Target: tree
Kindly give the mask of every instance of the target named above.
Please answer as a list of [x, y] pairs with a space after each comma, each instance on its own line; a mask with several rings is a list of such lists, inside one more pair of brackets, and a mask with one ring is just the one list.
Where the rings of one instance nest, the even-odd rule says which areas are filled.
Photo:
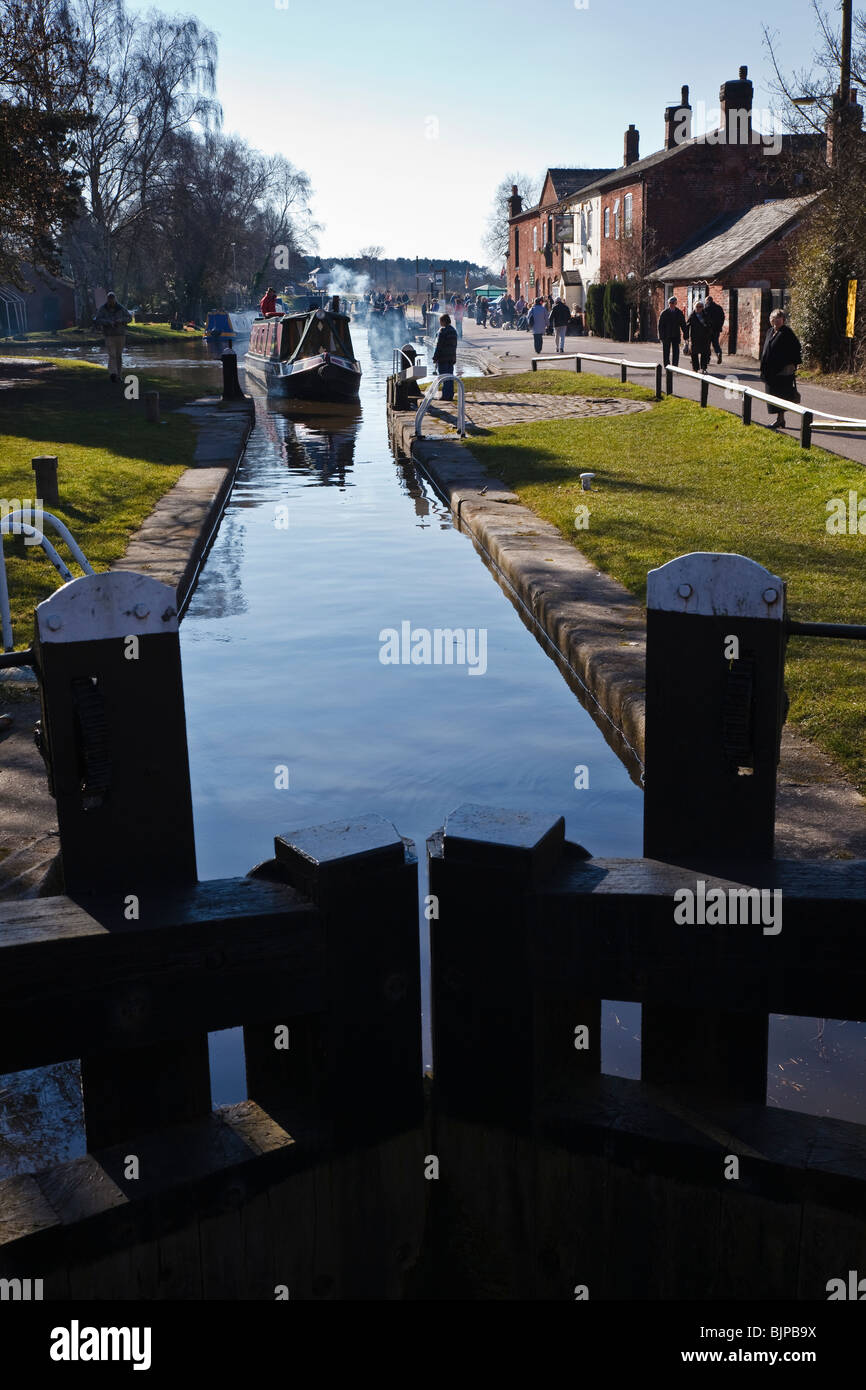
[[540, 193], [539, 182], [522, 173], [517, 172], [505, 176], [498, 185], [495, 191], [491, 210], [488, 216], [482, 243], [492, 261], [501, 266], [507, 258], [509, 247], [509, 200], [512, 194], [512, 188], [515, 184], [522, 199], [524, 208], [535, 206]]
[[[816, 0], [811, 1], [818, 33], [818, 47], [809, 66], [787, 74], [782, 70], [775, 48], [775, 36], [767, 30], [763, 31], [775, 73], [775, 89], [786, 125], [795, 133], [813, 138], [804, 144], [798, 176], [801, 193], [814, 186], [822, 189], [795, 243], [790, 268], [793, 321], [807, 356], [826, 371], [848, 364], [850, 348], [846, 333], [847, 280], [866, 282], [866, 204], [862, 195], [866, 180], [866, 141], [858, 122], [859, 109], [840, 102], [841, 41], [835, 23]], [[866, 13], [854, 15], [851, 54], [851, 86], [866, 86]], [[855, 323], [858, 367], [866, 367], [864, 340], [866, 310], [862, 293]], [[833, 130], [833, 158], [829, 164], [826, 134], [829, 121]]]
[[360, 249], [359, 254], [365, 273], [369, 276], [371, 284], [375, 284], [376, 280], [378, 263], [383, 254], [384, 248], [380, 245], [371, 245]]
[[162, 199], [174, 141], [184, 130], [208, 131], [219, 124], [220, 110], [214, 98], [217, 50], [215, 36], [195, 19], [152, 12], [145, 16], [127, 14], [123, 0], [69, 0], [68, 14], [74, 29], [73, 60], [68, 96], [87, 121], [72, 158], [72, 168], [83, 186], [82, 218], [87, 225], [78, 227], [70, 242], [79, 278], [86, 284], [112, 285], [118, 265], [129, 264], [132, 245]]
[[70, 109], [66, 88], [72, 61], [73, 35], [63, 5], [56, 0], [0, 0], [0, 281], [27, 288], [20, 270], [24, 261], [57, 274], [60, 268], [60, 235], [63, 224], [75, 214], [79, 185], [69, 166], [76, 153], [75, 136], [82, 129], [83, 116]]

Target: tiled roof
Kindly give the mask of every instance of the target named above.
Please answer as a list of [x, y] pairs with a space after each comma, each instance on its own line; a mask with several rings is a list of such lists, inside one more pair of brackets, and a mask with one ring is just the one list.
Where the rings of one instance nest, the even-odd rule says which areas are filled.
[[800, 217], [803, 211], [820, 195], [812, 194], [807, 196], [776, 200], [722, 215], [707, 225], [674, 253], [673, 257], [647, 277], [657, 282], [683, 282], [687, 280], [712, 279], [727, 271], [779, 234]]
[[602, 169], [564, 168], [550, 168], [547, 172], [552, 181], [557, 198], [561, 199], [572, 194], [589, 185], [597, 182], [614, 171], [609, 168]]

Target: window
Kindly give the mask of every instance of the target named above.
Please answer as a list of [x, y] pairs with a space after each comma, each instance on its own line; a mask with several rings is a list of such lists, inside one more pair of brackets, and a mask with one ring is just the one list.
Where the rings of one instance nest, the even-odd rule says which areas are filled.
[[620, 200], [616, 198], [614, 205], [614, 239], [620, 239]]
[[608, 207], [604, 209], [604, 237], [609, 239], [610, 233], [610, 208]]
[[533, 250], [536, 251], [538, 250], [538, 228], [537, 224], [533, 224]]
[[627, 194], [624, 198], [623, 216], [624, 218], [624, 234], [627, 238], [632, 236], [632, 194]]
[[515, 227], [514, 236], [514, 262], [515, 266], [519, 265], [519, 229]]
[[592, 236], [593, 231], [592, 226], [592, 209], [591, 206], [587, 209], [586, 216], [586, 240], [589, 241]]

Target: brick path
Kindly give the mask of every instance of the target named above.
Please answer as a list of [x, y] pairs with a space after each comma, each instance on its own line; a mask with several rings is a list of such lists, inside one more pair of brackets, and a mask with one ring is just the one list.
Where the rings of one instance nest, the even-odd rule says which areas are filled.
[[[467, 433], [476, 433], [500, 426], [563, 418], [595, 418], [633, 413], [651, 408], [649, 404], [615, 398], [568, 396], [558, 396], [546, 394], [485, 392], [476, 394], [466, 390], [466, 413]], [[432, 433], [442, 433], [450, 425], [456, 425], [457, 401], [452, 404], [444, 403], [440, 400], [430, 406], [421, 427], [426, 429], [429, 420]]]

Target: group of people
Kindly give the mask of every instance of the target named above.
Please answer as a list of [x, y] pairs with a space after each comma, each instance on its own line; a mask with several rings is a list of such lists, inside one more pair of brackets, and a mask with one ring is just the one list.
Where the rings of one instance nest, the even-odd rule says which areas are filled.
[[[678, 366], [681, 339], [691, 358], [692, 370], [697, 373], [707, 373], [711, 352], [715, 352], [718, 365], [722, 362], [720, 335], [725, 322], [725, 313], [721, 306], [708, 293], [705, 299], [696, 301], [688, 320], [672, 295], [665, 310], [659, 315], [658, 330], [665, 365]], [[787, 323], [787, 316], [780, 308], [771, 313], [760, 356], [760, 374], [768, 395], [798, 403], [800, 399], [796, 384], [796, 371], [802, 360], [801, 342]], [[786, 428], [784, 407], [768, 404], [768, 412], [775, 417], [771, 429]]]
[[690, 352], [694, 372], [706, 372], [710, 359], [711, 352], [715, 352], [718, 365], [722, 362], [720, 335], [725, 323], [725, 312], [708, 292], [705, 300], [696, 301], [688, 320], [679, 307], [676, 296], [671, 296], [665, 309], [659, 317], [658, 328], [659, 338], [662, 344], [664, 365], [678, 366], [681, 337], [686, 350]]

